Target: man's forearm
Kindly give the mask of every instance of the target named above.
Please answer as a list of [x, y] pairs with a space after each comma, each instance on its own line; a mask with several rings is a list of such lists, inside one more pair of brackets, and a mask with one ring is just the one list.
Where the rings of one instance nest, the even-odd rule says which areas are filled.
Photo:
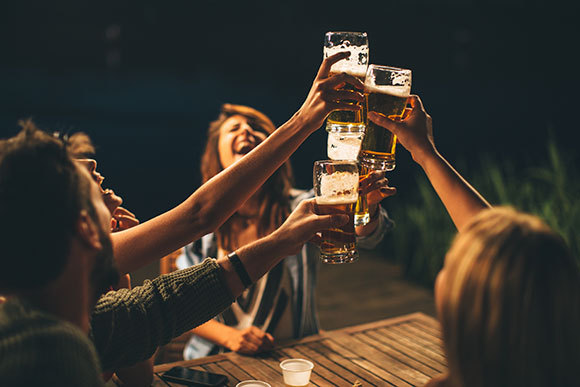
[[124, 289], [110, 292], [100, 298], [93, 312], [91, 321], [93, 341], [101, 359], [103, 369], [111, 370], [130, 365], [150, 357], [159, 345], [163, 345], [181, 334], [207, 321], [220, 313], [234, 301], [221, 268], [215, 261], [208, 259], [198, 265], [159, 277], [131, 290]]

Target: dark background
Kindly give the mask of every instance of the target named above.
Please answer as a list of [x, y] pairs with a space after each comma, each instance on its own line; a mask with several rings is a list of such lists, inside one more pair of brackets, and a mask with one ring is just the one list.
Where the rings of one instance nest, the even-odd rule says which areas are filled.
[[[0, 137], [16, 134], [18, 118], [33, 117], [41, 127], [64, 131], [86, 131], [98, 146], [99, 171], [108, 178], [103, 185], [114, 188], [142, 221], [148, 219], [183, 201], [199, 184], [199, 159], [208, 123], [216, 117], [222, 102], [252, 105], [267, 114], [280, 125], [301, 106], [322, 58], [323, 34], [330, 30], [368, 31], [371, 62], [413, 69], [413, 92], [420, 95], [433, 118], [438, 149], [451, 160], [475, 161], [485, 152], [517, 160], [521, 165], [545, 158], [544, 136], [550, 131], [564, 150], [576, 154], [578, 135], [577, 113], [579, 12], [575, 1], [453, 1], [433, 0], [356, 2], [339, 0], [331, 2], [301, 1], [284, 2], [114, 1], [3, 1], [0, 12]], [[292, 158], [298, 187], [310, 187], [312, 161], [326, 157], [325, 131], [315, 133]], [[397, 169], [391, 173], [392, 183], [400, 188], [397, 200], [404, 200], [406, 190], [413, 190], [410, 176], [417, 171], [407, 154], [399, 148]]]

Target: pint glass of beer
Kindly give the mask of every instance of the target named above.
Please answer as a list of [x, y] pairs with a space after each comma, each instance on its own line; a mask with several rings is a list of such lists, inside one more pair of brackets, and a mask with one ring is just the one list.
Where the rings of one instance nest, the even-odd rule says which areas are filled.
[[[364, 134], [363, 130], [358, 130], [352, 131], [348, 130], [328, 131], [328, 139], [327, 154], [329, 159], [336, 160], [357, 160], [360, 150], [362, 141]], [[365, 225], [370, 221], [370, 217], [368, 209], [366, 194], [359, 194], [355, 209], [354, 226], [360, 226]], [[359, 165], [359, 182], [371, 172], [365, 167]]]
[[[402, 118], [404, 113], [411, 88], [411, 70], [377, 65], [370, 65], [365, 78], [365, 94], [368, 110], [377, 112], [391, 118]], [[359, 158], [360, 163], [370, 169], [390, 171], [395, 168], [395, 159], [396, 137], [387, 130], [368, 120]]]
[[359, 175], [357, 162], [353, 160], [324, 160], [315, 162], [313, 174], [314, 180], [314, 188], [316, 200], [316, 210], [318, 214], [332, 214], [341, 213], [349, 215], [349, 221], [341, 227], [322, 231], [321, 258], [323, 262], [336, 264], [352, 262], [359, 258], [356, 246], [356, 239], [354, 227], [354, 211], [358, 196]]
[[[364, 32], [327, 32], [325, 36], [324, 49], [324, 58], [340, 52], [348, 51], [352, 54], [347, 58], [336, 63], [331, 67], [330, 74], [341, 73], [347, 73], [364, 81], [365, 76], [368, 65], [369, 48], [367, 34]], [[330, 132], [340, 131], [357, 132], [364, 130], [366, 118], [366, 113], [364, 103], [359, 111], [350, 111], [336, 110], [330, 113], [327, 119], [327, 130]], [[352, 86], [346, 84], [345, 88], [352, 90]], [[353, 104], [357, 103], [353, 100]]]

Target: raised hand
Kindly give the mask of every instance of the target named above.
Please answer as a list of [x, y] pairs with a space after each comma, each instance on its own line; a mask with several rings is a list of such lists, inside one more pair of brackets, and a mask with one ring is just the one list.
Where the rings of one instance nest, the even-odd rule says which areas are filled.
[[[318, 129], [322, 125], [328, 114], [334, 110], [344, 110], [357, 111], [361, 109], [360, 103], [364, 102], [364, 96], [362, 92], [364, 85], [359, 79], [345, 73], [330, 75], [330, 70], [333, 64], [350, 56], [350, 52], [343, 52], [327, 57], [322, 63], [308, 95], [304, 103], [297, 114], [308, 125], [314, 130]], [[341, 89], [347, 84], [352, 86], [357, 90], [347, 90]]]
[[280, 244], [279, 248], [287, 253], [284, 255], [292, 255], [298, 253], [304, 243], [315, 238], [316, 234], [323, 230], [339, 227], [347, 222], [349, 218], [347, 214], [319, 215], [315, 213], [315, 199], [303, 200], [281, 226], [272, 234], [274, 238]]
[[400, 121], [375, 112], [368, 112], [368, 118], [375, 123], [387, 129], [397, 136], [398, 140], [411, 154], [414, 160], [422, 167], [435, 190], [441, 199], [452, 219], [459, 231], [481, 210], [490, 207], [489, 203], [450, 165], [436, 149], [433, 138], [432, 120], [425, 110], [420, 98], [414, 94], [409, 99], [412, 109], [406, 109], [406, 113]]
[[385, 171], [373, 171], [361, 181], [359, 187], [360, 194], [367, 195], [367, 202], [370, 207], [376, 205], [386, 198], [396, 194], [396, 188], [388, 185], [389, 181], [385, 176]]
[[414, 160], [420, 165], [427, 156], [434, 154], [436, 150], [433, 138], [432, 120], [430, 115], [424, 109], [421, 99], [415, 95], [411, 95], [408, 100], [411, 105], [411, 109], [407, 108], [402, 119], [398, 119], [387, 117], [381, 113], [373, 112], [368, 112], [368, 119], [390, 131], [397, 136], [398, 142], [406, 148], [411, 154]]
[[122, 207], [117, 207], [112, 214], [112, 230], [113, 232], [125, 230], [132, 227], [136, 226], [140, 223], [134, 214], [128, 210]]

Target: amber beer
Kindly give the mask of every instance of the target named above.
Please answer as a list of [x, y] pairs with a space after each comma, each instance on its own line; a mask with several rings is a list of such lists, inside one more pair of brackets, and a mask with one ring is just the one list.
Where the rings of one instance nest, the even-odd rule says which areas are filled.
[[[364, 135], [364, 129], [354, 128], [337, 128], [329, 129], [327, 126], [328, 134], [328, 139], [327, 154], [329, 159], [336, 160], [357, 160], [360, 151], [362, 139]], [[354, 225], [359, 226], [366, 225], [370, 220], [370, 216], [368, 210], [367, 199], [366, 195], [359, 194], [355, 209]], [[359, 186], [363, 179], [368, 175], [370, 171], [364, 167], [359, 165]]]
[[[368, 111], [374, 111], [391, 118], [403, 118], [408, 98], [410, 94], [411, 70], [400, 69], [383, 66], [370, 65], [365, 82], [365, 95]], [[361, 164], [371, 169], [389, 171], [395, 169], [395, 162], [396, 136], [386, 129], [367, 120], [366, 132], [362, 142], [359, 160]]]
[[[369, 48], [367, 34], [364, 32], [326, 32], [323, 53], [325, 58], [344, 51], [350, 52], [350, 56], [334, 64], [330, 70], [330, 75], [346, 73], [355, 77], [364, 82], [368, 65]], [[364, 129], [366, 118], [366, 112], [364, 105], [353, 100], [351, 104], [360, 104], [360, 110], [355, 111], [337, 110], [330, 113], [327, 120], [327, 130], [341, 130], [356, 128]], [[352, 91], [355, 89], [350, 85], [345, 85], [343, 89]]]
[[[367, 195], [359, 192], [359, 196], [355, 208], [355, 213], [354, 226], [364, 226], [370, 222], [370, 216], [367, 199]], [[372, 171], [363, 165], [359, 165], [359, 188], [363, 181], [367, 178]]]
[[[343, 110], [335, 110], [330, 113], [327, 119], [327, 129], [336, 128], [350, 128], [357, 127], [364, 129], [366, 118], [366, 104], [355, 101], [346, 101], [354, 105], [359, 104], [360, 109], [355, 111]], [[362, 72], [356, 73], [347, 71], [345, 72], [359, 79], [363, 84], [365, 78], [364, 69]], [[345, 90], [353, 91], [356, 89], [347, 83], [342, 89]]]
[[340, 227], [322, 231], [321, 252], [321, 260], [326, 263], [347, 263], [358, 259], [358, 253], [356, 249], [356, 239], [354, 227], [354, 213], [358, 195], [358, 163], [354, 160], [324, 160], [315, 162], [314, 167], [314, 186], [316, 201], [316, 212], [321, 215], [336, 214], [346, 214], [349, 218], [348, 222]]
[[354, 214], [356, 201], [344, 201], [340, 199], [334, 200], [326, 200], [317, 198], [316, 203], [316, 212], [321, 215], [334, 214], [347, 214], [349, 217], [349, 221], [341, 227], [322, 231], [321, 256], [324, 263], [344, 263], [354, 261], [353, 252], [356, 252], [356, 237], [354, 227]]

